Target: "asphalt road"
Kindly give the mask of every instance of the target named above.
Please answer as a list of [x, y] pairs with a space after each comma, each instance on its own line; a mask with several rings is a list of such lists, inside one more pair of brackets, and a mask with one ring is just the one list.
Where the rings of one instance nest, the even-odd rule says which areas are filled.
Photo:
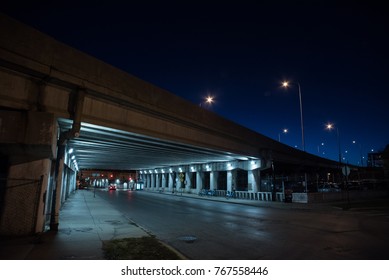
[[106, 199], [127, 217], [146, 230], [182, 253], [190, 259], [198, 260], [215, 259], [231, 259], [250, 260], [254, 259], [281, 260], [287, 259], [304, 260], [374, 259], [389, 259], [389, 214], [379, 212], [345, 211], [333, 209], [325, 210], [302, 210], [287, 208], [283, 209], [264, 207], [259, 207], [162, 194], [146, 192], [132, 192], [124, 191], [108, 192], [102, 191], [97, 194]]

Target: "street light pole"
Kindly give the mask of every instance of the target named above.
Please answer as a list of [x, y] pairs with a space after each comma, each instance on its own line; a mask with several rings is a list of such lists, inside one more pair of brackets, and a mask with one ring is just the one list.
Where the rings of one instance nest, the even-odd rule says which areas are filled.
[[303, 151], [305, 151], [304, 127], [303, 116], [303, 112], [302, 99], [301, 88], [300, 83], [297, 82], [298, 88], [299, 97], [300, 109], [300, 115], [301, 127], [302, 139], [302, 143]]
[[338, 151], [339, 163], [340, 168], [342, 164], [341, 148], [340, 141], [340, 139], [339, 130], [337, 126], [336, 128], [337, 133], [338, 147]]
[[298, 89], [299, 98], [300, 112], [301, 132], [302, 140], [302, 148], [305, 153], [305, 145], [304, 128], [303, 113], [302, 96], [301, 91], [301, 87], [299, 82], [293, 83], [289, 83], [291, 82], [284, 81], [282, 84], [283, 87], [287, 88], [290, 84], [294, 84], [297, 85]]
[[[339, 130], [337, 126], [336, 129], [337, 140], [338, 148], [338, 156], [339, 168], [341, 168], [342, 162], [341, 152], [340, 137]], [[332, 123], [328, 123], [326, 126], [326, 127], [330, 132], [333, 128], [334, 130], [334, 125]]]
[[[301, 131], [302, 141], [302, 149], [305, 153], [305, 145], [304, 128], [303, 113], [302, 96], [301, 91], [301, 87], [299, 82], [293, 83], [297, 85], [299, 97], [300, 113]], [[305, 191], [308, 195], [308, 181], [307, 174], [305, 171], [304, 175], [305, 185]], [[289, 81], [284, 81], [282, 84], [283, 87], [287, 88], [291, 83], [287, 82]], [[308, 198], [307, 199], [308, 201]]]
[[[282, 133], [286, 134], [287, 132], [288, 134], [288, 129], [284, 128], [282, 131]], [[278, 134], [279, 142], [281, 142], [281, 133]]]

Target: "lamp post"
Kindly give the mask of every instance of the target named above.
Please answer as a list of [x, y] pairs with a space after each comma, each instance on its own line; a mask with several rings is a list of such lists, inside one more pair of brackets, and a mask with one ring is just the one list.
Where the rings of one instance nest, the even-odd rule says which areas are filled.
[[[337, 138], [338, 146], [338, 155], [339, 165], [339, 169], [343, 169], [341, 171], [341, 173], [343, 173], [345, 180], [347, 196], [347, 207], [348, 209], [350, 200], [349, 196], [348, 179], [348, 176], [350, 172], [350, 170], [348, 166], [348, 161], [346, 161], [346, 164], [343, 168], [342, 165], [342, 157], [341, 153], [340, 136], [338, 127], [336, 127]], [[334, 130], [334, 125], [330, 123], [329, 122], [326, 126], [327, 129], [331, 131], [333, 128]]]
[[303, 112], [302, 100], [301, 87], [299, 82], [293, 83], [286, 81], [285, 80], [282, 84], [282, 85], [284, 88], [288, 88], [291, 84], [293, 84], [297, 85], [298, 89], [299, 98], [300, 112], [301, 131], [302, 137], [302, 147], [303, 151], [305, 151], [305, 147], [304, 130]]
[[[359, 165], [362, 166], [363, 166], [363, 159], [362, 150], [362, 146], [360, 142], [359, 144], [359, 153], [360, 161]], [[357, 141], [353, 140], [352, 142], [353, 144], [357, 144]]]
[[[282, 133], [286, 134], [287, 132], [288, 134], [288, 129], [284, 128], [282, 131]], [[281, 142], [281, 133], [278, 134], [279, 142]]]
[[[337, 126], [336, 129], [337, 136], [338, 148], [338, 154], [339, 168], [341, 167], [342, 161], [341, 154], [340, 139], [339, 130]], [[328, 123], [327, 125], [326, 123], [326, 129], [328, 129], [330, 131], [335, 128], [333, 124], [332, 123]]]
[[[300, 112], [301, 131], [302, 141], [302, 148], [305, 153], [305, 147], [304, 130], [303, 111], [302, 100], [301, 87], [299, 82], [293, 83], [287, 82], [289, 81], [285, 81], [281, 84], [284, 88], [288, 88], [289, 86], [289, 85], [293, 84], [297, 85], [298, 89], [299, 98]], [[305, 191], [308, 195], [308, 183], [307, 174], [305, 171], [304, 175], [305, 185]], [[308, 198], [307, 196], [307, 200], [308, 202]]]
[[[321, 143], [321, 144], [317, 146], [318, 153], [319, 157], [321, 154], [320, 150], [320, 146], [324, 147], [324, 142]], [[324, 155], [324, 150], [323, 153]]]

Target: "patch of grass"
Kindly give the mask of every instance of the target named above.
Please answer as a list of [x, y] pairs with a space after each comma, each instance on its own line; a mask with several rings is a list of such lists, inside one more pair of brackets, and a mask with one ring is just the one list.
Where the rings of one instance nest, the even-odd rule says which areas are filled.
[[154, 236], [146, 236], [139, 238], [130, 238], [116, 239], [108, 241], [104, 241], [103, 248], [105, 259], [112, 260], [175, 260], [182, 259], [180, 256], [157, 240]]

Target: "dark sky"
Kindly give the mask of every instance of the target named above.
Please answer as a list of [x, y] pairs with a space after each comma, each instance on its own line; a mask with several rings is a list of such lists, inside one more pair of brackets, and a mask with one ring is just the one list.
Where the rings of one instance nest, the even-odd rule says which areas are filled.
[[[28, 4], [21, 4], [17, 0], [4, 4], [1, 11], [67, 44], [199, 105], [207, 95], [215, 96], [215, 103], [208, 109], [248, 128], [294, 147], [302, 148], [298, 89], [295, 83], [288, 89], [281, 88], [280, 83], [286, 79], [301, 85], [306, 151], [336, 160], [339, 156], [336, 131], [325, 131], [325, 123], [332, 122], [338, 128], [343, 158], [356, 165], [372, 149], [376, 151], [383, 150], [389, 142], [389, 92], [388, 88], [389, 66], [389, 11], [384, 5], [373, 1], [274, 1], [237, 1], [230, 3], [218, 1], [101, 1], [85, 4], [69, 1], [32, 1]], [[283, 128], [289, 129], [287, 134], [282, 133]]]

